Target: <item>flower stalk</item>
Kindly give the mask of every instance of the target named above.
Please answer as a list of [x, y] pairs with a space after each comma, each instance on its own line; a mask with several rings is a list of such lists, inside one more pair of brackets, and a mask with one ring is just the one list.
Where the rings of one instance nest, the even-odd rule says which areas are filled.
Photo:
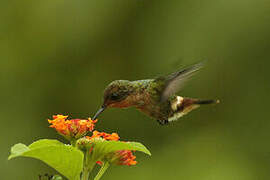
[[84, 169], [82, 173], [82, 175], [81, 180], [88, 180], [89, 178], [89, 174], [90, 172], [88, 170]]
[[94, 179], [95, 180], [99, 180], [106, 171], [110, 165], [111, 164], [107, 161], [105, 161], [102, 165], [98, 173]]

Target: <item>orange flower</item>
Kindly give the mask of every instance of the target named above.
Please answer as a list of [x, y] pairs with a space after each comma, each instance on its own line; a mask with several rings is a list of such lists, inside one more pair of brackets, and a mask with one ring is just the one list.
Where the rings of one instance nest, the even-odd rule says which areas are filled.
[[117, 151], [115, 154], [115, 156], [119, 157], [113, 162], [119, 165], [127, 165], [129, 166], [138, 164], [137, 163], [137, 161], [135, 161], [136, 157], [137, 156], [134, 156], [130, 150], [120, 150], [122, 151]]
[[[106, 160], [113, 164], [120, 165], [128, 165], [126, 166], [136, 165], [137, 163], [137, 161], [135, 161], [136, 157], [136, 156], [133, 155], [132, 151], [128, 150], [121, 150], [117, 151], [111, 154], [107, 155]], [[97, 161], [96, 163], [101, 166], [104, 163], [101, 161]]]
[[87, 136], [88, 139], [97, 138], [101, 137], [102, 138], [105, 140], [114, 141], [118, 141], [120, 138], [118, 134], [116, 133], [109, 134], [104, 132], [99, 132], [95, 130], [94, 132], [93, 130], [93, 133], [91, 137]]
[[[135, 161], [136, 157], [136, 156], [133, 155], [132, 151], [128, 150], [119, 150], [121, 151], [116, 151], [116, 152], [111, 154], [106, 157], [107, 161], [108, 161], [113, 164], [120, 165], [128, 165], [126, 166], [136, 165], [137, 163], [137, 161]], [[96, 163], [101, 166], [102, 166], [103, 162], [101, 161], [97, 161]]]
[[55, 128], [57, 132], [65, 137], [70, 140], [70, 139], [74, 138], [77, 139], [85, 135], [89, 131], [93, 131], [95, 123], [98, 121], [96, 120], [91, 120], [89, 117], [87, 120], [79, 119], [75, 119], [67, 120], [67, 118], [68, 116], [59, 115], [55, 115], [54, 117], [53, 115], [53, 120], [49, 120], [47, 121], [51, 124], [50, 127]]

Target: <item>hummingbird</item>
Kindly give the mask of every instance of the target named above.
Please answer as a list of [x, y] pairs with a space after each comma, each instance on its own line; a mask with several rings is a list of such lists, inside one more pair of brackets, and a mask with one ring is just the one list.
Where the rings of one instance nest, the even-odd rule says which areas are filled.
[[176, 94], [190, 78], [193, 75], [200, 69], [203, 67], [203, 63], [198, 63], [188, 67], [171, 74], [164, 76], [160, 76], [156, 78], [152, 79], [138, 80], [134, 81], [124, 80], [116, 80], [111, 82], [105, 89], [103, 99], [103, 103], [101, 107], [92, 119], [96, 119], [105, 109], [110, 108], [125, 108], [134, 107], [149, 116], [155, 119], [159, 124], [164, 125], [168, 124], [179, 119], [179, 118], [202, 105], [219, 103], [219, 100], [205, 100], [194, 98], [184, 97], [176, 95]]

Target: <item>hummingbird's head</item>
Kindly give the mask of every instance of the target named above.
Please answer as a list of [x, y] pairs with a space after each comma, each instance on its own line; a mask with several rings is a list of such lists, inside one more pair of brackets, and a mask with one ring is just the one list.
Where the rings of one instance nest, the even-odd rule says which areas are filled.
[[112, 82], [105, 88], [103, 99], [103, 104], [101, 108], [98, 111], [93, 118], [94, 119], [96, 119], [100, 113], [101, 114], [106, 108], [111, 107], [115, 107], [122, 108], [130, 106], [129, 100], [129, 96], [132, 92], [132, 88], [130, 85], [130, 81], [126, 80], [116, 80]]

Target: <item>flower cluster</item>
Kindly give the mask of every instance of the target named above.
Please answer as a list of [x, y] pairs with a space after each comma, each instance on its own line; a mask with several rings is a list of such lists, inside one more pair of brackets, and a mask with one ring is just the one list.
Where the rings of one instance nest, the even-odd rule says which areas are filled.
[[115, 155], [117, 158], [115, 162], [116, 164], [121, 165], [127, 165], [129, 166], [138, 164], [137, 163], [137, 161], [135, 161], [136, 157], [137, 156], [134, 156], [130, 150], [120, 150], [122, 151], [117, 151], [115, 154]]
[[[49, 120], [47, 121], [51, 124], [50, 127], [55, 128], [58, 133], [62, 135], [69, 140], [82, 138], [81, 145], [85, 147], [88, 145], [86, 144], [90, 145], [90, 147], [89, 151], [93, 151], [94, 146], [92, 146], [93, 141], [91, 140], [113, 141], [119, 141], [120, 138], [118, 134], [116, 133], [109, 134], [104, 132], [94, 131], [94, 127], [97, 120], [91, 120], [91, 118], [87, 119], [89, 120], [75, 119], [67, 120], [67, 116], [59, 115], [55, 115], [54, 117], [53, 115], [53, 120]], [[130, 150], [120, 150], [115, 152], [108, 155], [105, 159], [111, 163], [113, 164], [122, 165], [127, 165], [129, 166], [134, 165], [138, 162], [135, 161], [136, 158]], [[86, 136], [86, 135], [89, 131], [92, 132], [92, 136]], [[97, 164], [101, 165], [104, 163], [101, 161], [97, 161]], [[86, 141], [82, 140], [85, 138]], [[82, 148], [83, 150], [83, 147], [79, 147]]]
[[62, 135], [66, 138], [70, 140], [73, 139], [77, 139], [82, 137], [86, 135], [88, 131], [93, 131], [95, 123], [98, 121], [96, 120], [91, 120], [91, 118], [89, 118], [86, 120], [79, 119], [75, 119], [67, 120], [67, 118], [68, 116], [59, 115], [55, 115], [54, 117], [53, 115], [53, 120], [49, 120], [47, 121], [51, 124], [50, 127], [55, 128], [58, 133]]

